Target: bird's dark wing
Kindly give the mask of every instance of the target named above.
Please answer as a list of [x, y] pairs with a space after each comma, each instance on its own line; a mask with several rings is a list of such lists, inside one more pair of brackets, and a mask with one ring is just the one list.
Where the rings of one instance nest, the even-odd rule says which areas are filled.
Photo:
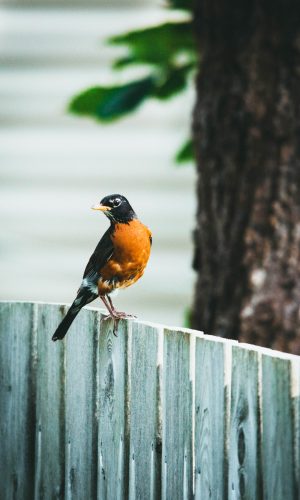
[[112, 230], [108, 229], [99, 242], [84, 271], [83, 280], [75, 298], [68, 312], [56, 330], [52, 338], [53, 341], [60, 340], [65, 336], [74, 319], [82, 308], [83, 307], [97, 298], [98, 294], [97, 287], [101, 269], [113, 254], [113, 244], [110, 235]]
[[112, 255], [114, 250], [113, 245], [111, 238], [111, 232], [110, 227], [105, 233], [99, 242], [90, 258], [83, 274], [83, 278], [87, 278], [95, 274], [99, 276], [99, 272]]

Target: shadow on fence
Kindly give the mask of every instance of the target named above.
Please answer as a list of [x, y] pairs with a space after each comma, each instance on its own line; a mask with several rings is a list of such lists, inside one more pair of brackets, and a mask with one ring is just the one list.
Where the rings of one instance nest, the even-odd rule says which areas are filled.
[[0, 306], [0, 491], [2, 500], [69, 498], [80, 500], [155, 499], [175, 500], [190, 499], [298, 499], [300, 471], [300, 358], [183, 329], [171, 329], [134, 321], [120, 321], [118, 338], [113, 337], [110, 321], [100, 324], [101, 312], [90, 308], [82, 311], [63, 342], [52, 343], [51, 336], [65, 312], [65, 307], [51, 304], [14, 303], [2, 302]]

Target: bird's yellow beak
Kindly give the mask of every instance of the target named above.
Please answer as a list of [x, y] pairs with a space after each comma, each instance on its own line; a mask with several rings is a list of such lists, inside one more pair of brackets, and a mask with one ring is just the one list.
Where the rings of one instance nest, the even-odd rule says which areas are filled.
[[105, 212], [106, 211], [110, 211], [111, 209], [111, 207], [105, 206], [100, 204], [96, 204], [98, 205], [95, 205], [91, 207], [93, 210], [97, 210]]

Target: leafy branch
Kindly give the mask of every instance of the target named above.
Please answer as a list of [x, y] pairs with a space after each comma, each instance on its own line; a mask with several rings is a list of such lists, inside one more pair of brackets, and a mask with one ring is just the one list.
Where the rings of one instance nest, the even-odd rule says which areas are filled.
[[[135, 111], [145, 99], [154, 98], [160, 100], [166, 100], [171, 98], [186, 89], [189, 78], [196, 65], [196, 53], [191, 20], [184, 20], [179, 22], [167, 22], [160, 25], [130, 32], [109, 38], [108, 43], [115, 46], [124, 46], [128, 49], [126, 56], [113, 61], [112, 66], [114, 70], [120, 71], [129, 67], [144, 66], [147, 70], [147, 74], [143, 78], [137, 79], [121, 85], [103, 86], [98, 86], [90, 88], [73, 97], [69, 104], [69, 111], [79, 115], [91, 117], [104, 123], [109, 123]], [[193, 159], [192, 141], [188, 140], [178, 151], [175, 158], [178, 164]], [[172, 0], [171, 7], [188, 10], [190, 6], [190, 0]]]

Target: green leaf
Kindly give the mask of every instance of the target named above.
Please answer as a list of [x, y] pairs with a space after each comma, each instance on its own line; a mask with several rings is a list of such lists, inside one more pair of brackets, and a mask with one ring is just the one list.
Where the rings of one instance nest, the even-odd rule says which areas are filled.
[[180, 67], [171, 67], [166, 70], [164, 77], [160, 78], [156, 84], [154, 92], [155, 97], [159, 99], [165, 99], [169, 98], [178, 93], [186, 87], [188, 75], [194, 66], [191, 64]]
[[130, 65], [135, 64], [135, 61], [133, 57], [127, 56], [129, 57], [123, 57], [115, 60], [112, 64], [113, 69], [117, 69], [118, 70]]
[[182, 164], [183, 163], [190, 162], [195, 160], [195, 157], [193, 145], [193, 142], [190, 138], [179, 150], [176, 155], [175, 159], [176, 163]]
[[115, 67], [123, 67], [130, 64], [147, 64], [162, 65], [171, 64], [178, 59], [179, 56], [192, 56], [194, 59], [195, 49], [195, 44], [191, 21], [184, 21], [180, 22], [170, 22], [141, 30], [132, 31], [128, 33], [112, 37], [108, 40], [110, 44], [119, 45], [127, 45], [130, 54], [125, 58], [121, 59], [115, 63]]
[[138, 107], [145, 98], [151, 95], [154, 88], [154, 81], [152, 77], [148, 77], [143, 79], [125, 84], [121, 86], [105, 87], [97, 87], [91, 88], [76, 96], [72, 100], [69, 105], [69, 110], [74, 113], [82, 115], [91, 116], [99, 120], [106, 122], [117, 119], [124, 115], [133, 111]]

